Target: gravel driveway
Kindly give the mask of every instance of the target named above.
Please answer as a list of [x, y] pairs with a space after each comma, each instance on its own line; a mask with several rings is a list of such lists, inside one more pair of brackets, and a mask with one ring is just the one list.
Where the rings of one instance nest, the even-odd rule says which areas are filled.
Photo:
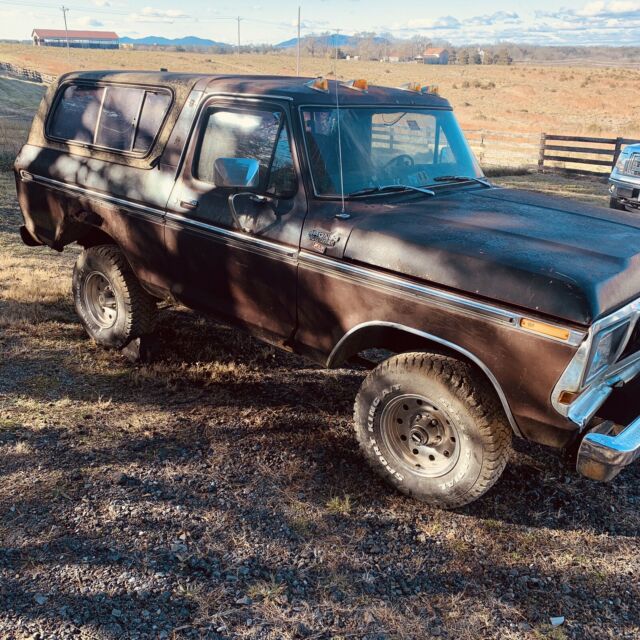
[[640, 637], [640, 466], [627, 470], [613, 484], [601, 485], [578, 478], [556, 453], [519, 443], [502, 480], [479, 503], [451, 513], [430, 508], [394, 493], [367, 468], [357, 449], [351, 425], [352, 402], [364, 372], [356, 370], [324, 371], [183, 310], [162, 310], [153, 363], [131, 365], [120, 354], [97, 349], [85, 336], [71, 309], [70, 268], [75, 255], [23, 248], [14, 234], [18, 219], [10, 177], [0, 173], [0, 638], [359, 638], [542, 639], [636, 639]]

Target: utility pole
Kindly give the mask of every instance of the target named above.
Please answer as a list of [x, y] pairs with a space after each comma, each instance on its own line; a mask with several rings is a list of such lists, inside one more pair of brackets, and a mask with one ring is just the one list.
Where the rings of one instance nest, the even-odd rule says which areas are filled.
[[298, 6], [298, 10], [297, 33], [297, 54], [296, 71], [296, 75], [300, 77], [300, 60], [301, 44], [300, 40], [301, 36], [301, 8], [302, 7]]
[[240, 55], [241, 41], [241, 33], [240, 28], [241, 18], [239, 15], [237, 18], [237, 52], [238, 56]]
[[62, 7], [61, 5], [61, 10], [63, 14], [65, 28], [66, 42], [67, 51], [68, 55], [68, 59], [70, 60], [70, 49], [68, 32], [67, 19], [67, 15], [66, 15], [69, 10], [69, 8], [68, 8], [63, 5]]

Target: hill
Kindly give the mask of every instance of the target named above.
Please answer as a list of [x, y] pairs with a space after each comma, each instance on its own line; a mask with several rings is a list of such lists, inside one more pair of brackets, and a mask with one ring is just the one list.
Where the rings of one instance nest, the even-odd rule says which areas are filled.
[[120, 43], [128, 44], [150, 46], [172, 46], [195, 47], [232, 47], [229, 44], [213, 40], [200, 38], [195, 36], [188, 36], [172, 39], [153, 35], [140, 38], [132, 38], [126, 37], [120, 38]]
[[[319, 35], [312, 35], [306, 36], [300, 39], [302, 45], [313, 40], [317, 45], [327, 47], [354, 47], [358, 45], [363, 38], [359, 36], [353, 36], [342, 34], [323, 34]], [[292, 38], [274, 45], [279, 49], [288, 49], [297, 46], [297, 38]], [[379, 36], [374, 36], [373, 41], [379, 44], [383, 44], [387, 42], [386, 38]]]

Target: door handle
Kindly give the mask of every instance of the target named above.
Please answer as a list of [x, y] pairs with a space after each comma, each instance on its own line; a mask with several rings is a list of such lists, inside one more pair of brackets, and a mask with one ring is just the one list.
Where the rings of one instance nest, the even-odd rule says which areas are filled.
[[179, 204], [180, 204], [180, 207], [191, 210], [196, 210], [199, 204], [198, 200], [181, 200]]

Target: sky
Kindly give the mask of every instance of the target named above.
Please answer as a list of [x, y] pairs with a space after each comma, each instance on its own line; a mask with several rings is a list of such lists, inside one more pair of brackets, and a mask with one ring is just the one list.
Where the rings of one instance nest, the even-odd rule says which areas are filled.
[[[153, 35], [172, 38], [192, 35], [235, 44], [237, 37], [237, 16], [241, 17], [241, 39], [243, 43], [276, 43], [295, 37], [298, 6], [302, 6], [302, 35], [329, 31], [350, 34], [363, 31], [392, 34], [398, 37], [424, 36], [436, 40], [447, 40], [456, 45], [507, 41], [530, 44], [575, 45], [640, 45], [640, 0], [567, 0], [560, 8], [555, 0], [537, 0], [532, 4], [501, 0], [450, 0], [445, 3], [429, 3], [422, 0], [319, 0], [304, 2], [297, 0], [223, 0], [219, 2], [191, 0], [68, 0], [68, 24], [70, 29], [97, 29], [114, 30], [121, 36], [139, 37]], [[61, 0], [0, 0], [0, 38], [28, 39], [33, 28], [64, 28]]]

